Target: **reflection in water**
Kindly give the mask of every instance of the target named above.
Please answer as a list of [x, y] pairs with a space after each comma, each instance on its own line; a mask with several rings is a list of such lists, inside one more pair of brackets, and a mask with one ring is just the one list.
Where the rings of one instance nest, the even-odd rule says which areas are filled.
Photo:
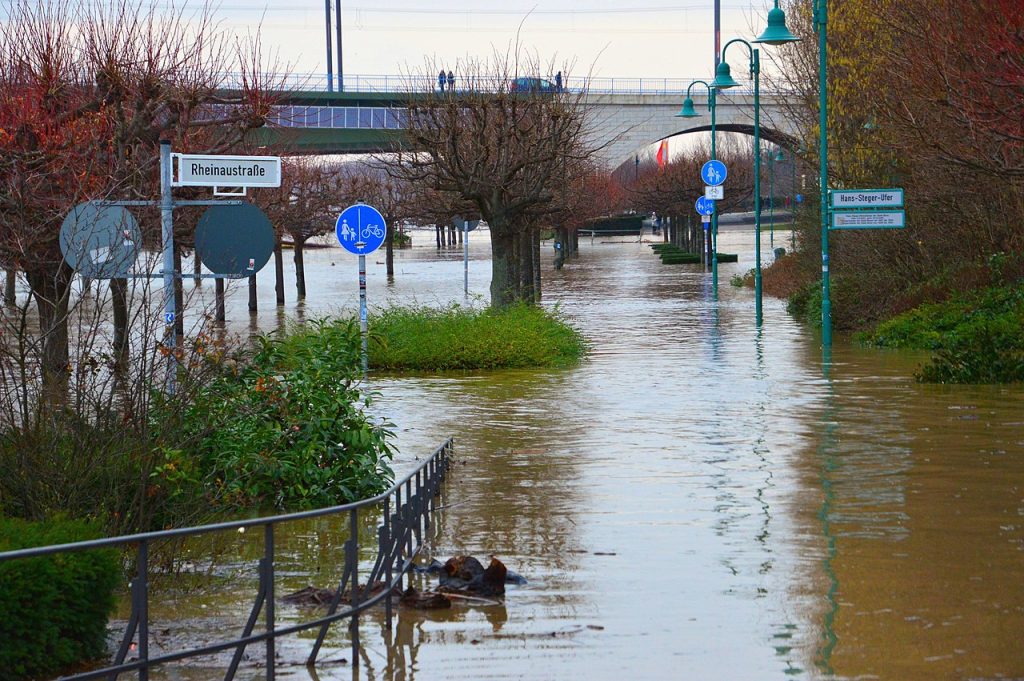
[[[364, 653], [354, 669], [344, 626], [331, 633], [320, 677], [428, 681], [454, 675], [468, 679], [663, 679], [881, 678], [906, 679], [1023, 677], [1024, 665], [1017, 634], [1024, 628], [1024, 397], [1023, 389], [920, 386], [909, 378], [920, 356], [855, 349], [840, 337], [825, 360], [816, 339], [790, 319], [780, 301], [766, 300], [764, 326], [755, 329], [751, 291], [722, 285], [716, 298], [700, 266], [665, 266], [641, 243], [582, 244], [581, 258], [545, 275], [546, 304], [557, 304], [594, 345], [589, 358], [574, 369], [424, 376], [371, 376], [370, 387], [382, 393], [374, 408], [398, 424], [399, 472], [449, 436], [455, 436], [457, 460], [437, 514], [431, 557], [494, 554], [529, 582], [509, 589], [502, 608], [459, 605], [443, 612], [400, 611], [393, 632], [386, 632], [382, 610], [360, 619]], [[396, 279], [389, 287], [371, 263], [370, 304], [388, 299], [429, 304], [462, 300], [462, 252], [438, 254], [430, 247], [396, 252]], [[345, 529], [326, 524], [294, 528], [279, 540], [280, 594], [308, 585], [329, 586], [335, 580]], [[174, 610], [198, 621], [220, 603], [220, 624], [247, 612], [252, 595], [241, 588], [254, 573], [248, 559], [219, 565], [216, 595], [199, 588], [154, 605], [165, 628]], [[358, 301], [350, 262], [332, 251], [314, 251], [307, 258], [311, 297], [304, 310], [311, 317]], [[282, 641], [280, 675], [305, 679], [309, 637]], [[721, 266], [723, 280], [750, 267], [753, 245], [747, 233], [723, 232], [721, 248], [741, 253], [741, 263]], [[470, 283], [486, 296], [488, 245], [473, 235]], [[214, 664], [174, 673], [183, 680], [215, 678]], [[292, 621], [302, 613], [282, 606], [279, 621]], [[376, 520], [367, 516], [361, 530], [371, 534]], [[261, 677], [261, 670], [249, 661], [248, 678]]]

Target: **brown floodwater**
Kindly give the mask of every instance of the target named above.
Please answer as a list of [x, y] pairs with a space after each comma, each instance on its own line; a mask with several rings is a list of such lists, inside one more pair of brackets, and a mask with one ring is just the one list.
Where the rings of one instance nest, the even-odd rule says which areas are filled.
[[[427, 612], [401, 610], [391, 633], [384, 631], [382, 612], [362, 617], [360, 665], [353, 666], [345, 626], [334, 627], [315, 675], [303, 666], [311, 637], [290, 637], [280, 643], [278, 674], [291, 679], [448, 679], [987, 679], [1024, 678], [1024, 387], [920, 386], [911, 377], [923, 354], [859, 349], [840, 336], [826, 366], [815, 334], [793, 321], [780, 301], [766, 299], [764, 327], [755, 329], [752, 291], [729, 286], [729, 277], [750, 268], [754, 245], [747, 232], [725, 232], [721, 250], [741, 253], [739, 265], [723, 265], [717, 301], [701, 266], [662, 266], [646, 244], [581, 241], [581, 256], [560, 271], [545, 270], [545, 305], [556, 306], [592, 344], [588, 359], [571, 369], [414, 376], [371, 375], [369, 384], [381, 394], [375, 410], [397, 424], [399, 474], [449, 436], [455, 437], [457, 461], [445, 489], [428, 553], [442, 560], [454, 554], [495, 555], [529, 582], [509, 588], [503, 604]], [[252, 601], [259, 536], [220, 537], [214, 560], [199, 557], [152, 598], [154, 648], [213, 640], [239, 631]], [[370, 301], [411, 300], [429, 304], [463, 299], [461, 250], [440, 254], [423, 243], [398, 255], [398, 278], [388, 285], [381, 265], [371, 262]], [[311, 585], [327, 587], [338, 580], [345, 524], [322, 520], [282, 528], [278, 537], [278, 596]], [[309, 316], [352, 306], [356, 298], [354, 260], [335, 249], [308, 253], [311, 300], [286, 314]], [[166, 668], [163, 679], [211, 679], [223, 674], [223, 658]], [[488, 269], [486, 235], [474, 234], [471, 289], [485, 299]], [[311, 612], [279, 602], [277, 617], [283, 624], [310, 617]], [[241, 291], [229, 313], [236, 330], [248, 328]], [[242, 667], [241, 678], [262, 678], [256, 648]], [[376, 519], [367, 515], [362, 520], [369, 538]], [[273, 313], [252, 328], [273, 326]]]

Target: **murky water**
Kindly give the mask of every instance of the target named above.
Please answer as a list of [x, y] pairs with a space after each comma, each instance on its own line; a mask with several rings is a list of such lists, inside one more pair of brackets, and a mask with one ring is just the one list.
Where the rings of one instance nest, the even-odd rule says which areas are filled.
[[[754, 329], [752, 291], [730, 287], [729, 275], [749, 268], [754, 244], [744, 232], [723, 233], [721, 250], [741, 252], [740, 265], [723, 265], [718, 302], [699, 266], [662, 266], [646, 244], [581, 242], [581, 257], [559, 272], [545, 271], [545, 304], [559, 306], [594, 346], [588, 360], [573, 369], [416, 377], [372, 376], [371, 383], [382, 395], [377, 408], [399, 425], [400, 471], [453, 435], [458, 459], [443, 499], [432, 554], [442, 560], [454, 554], [496, 555], [530, 582], [509, 590], [501, 607], [458, 607], [438, 613], [401, 611], [389, 643], [379, 613], [363, 618], [361, 665], [353, 670], [344, 627], [333, 633], [318, 669], [320, 678], [399, 679], [769, 679], [778, 678], [939, 679], [1024, 678], [1024, 387], [921, 387], [910, 376], [921, 355], [855, 349], [838, 337], [831, 367], [823, 367], [817, 340], [789, 317], [780, 301], [766, 299], [763, 330]], [[154, 599], [154, 636], [177, 640], [184, 619], [189, 637], [238, 630], [250, 606], [258, 537], [227, 537], [210, 582], [193, 591], [172, 590]], [[390, 298], [431, 303], [462, 299], [461, 251], [439, 256], [423, 244], [399, 255], [398, 278], [389, 287], [378, 264], [370, 267], [370, 303]], [[279, 595], [310, 584], [326, 587], [337, 580], [343, 531], [324, 521], [293, 528], [278, 539]], [[355, 302], [354, 259], [334, 250], [309, 253], [311, 296], [305, 316]], [[280, 674], [304, 680], [309, 637], [282, 641]], [[488, 285], [487, 237], [474, 235], [471, 288], [483, 296]], [[171, 678], [214, 679], [217, 670], [195, 663], [169, 672]], [[280, 622], [297, 621], [310, 613], [279, 604]], [[242, 329], [247, 322], [236, 305], [230, 316]], [[263, 676], [258, 668], [246, 666], [246, 679]]]

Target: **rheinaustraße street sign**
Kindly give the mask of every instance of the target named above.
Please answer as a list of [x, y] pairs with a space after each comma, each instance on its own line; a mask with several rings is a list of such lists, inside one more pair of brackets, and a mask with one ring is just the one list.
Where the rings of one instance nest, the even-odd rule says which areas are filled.
[[263, 156], [244, 156], [173, 154], [173, 158], [177, 161], [177, 173], [172, 186], [237, 187], [279, 187], [281, 183], [281, 157]]

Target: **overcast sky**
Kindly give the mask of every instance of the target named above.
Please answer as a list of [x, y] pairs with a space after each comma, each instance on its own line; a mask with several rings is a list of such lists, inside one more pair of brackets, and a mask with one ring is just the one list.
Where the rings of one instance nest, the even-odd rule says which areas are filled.
[[[713, 1], [707, 0], [509, 0], [502, 2], [487, 0], [342, 0], [344, 73], [370, 75], [422, 72], [425, 57], [452, 64], [463, 57], [489, 57], [493, 46], [505, 49], [521, 26], [520, 41], [544, 62], [555, 59], [558, 64], [576, 61], [575, 73], [583, 75], [592, 68], [597, 77], [695, 78], [713, 75]], [[299, 72], [323, 72], [326, 46], [324, 0], [220, 0], [217, 13], [227, 26], [242, 34], [260, 25], [264, 47], [278, 50], [281, 61]], [[770, 0], [722, 0], [722, 44], [732, 37], [751, 37], [762, 28]], [[729, 51], [735, 72], [742, 70], [743, 53]]]

